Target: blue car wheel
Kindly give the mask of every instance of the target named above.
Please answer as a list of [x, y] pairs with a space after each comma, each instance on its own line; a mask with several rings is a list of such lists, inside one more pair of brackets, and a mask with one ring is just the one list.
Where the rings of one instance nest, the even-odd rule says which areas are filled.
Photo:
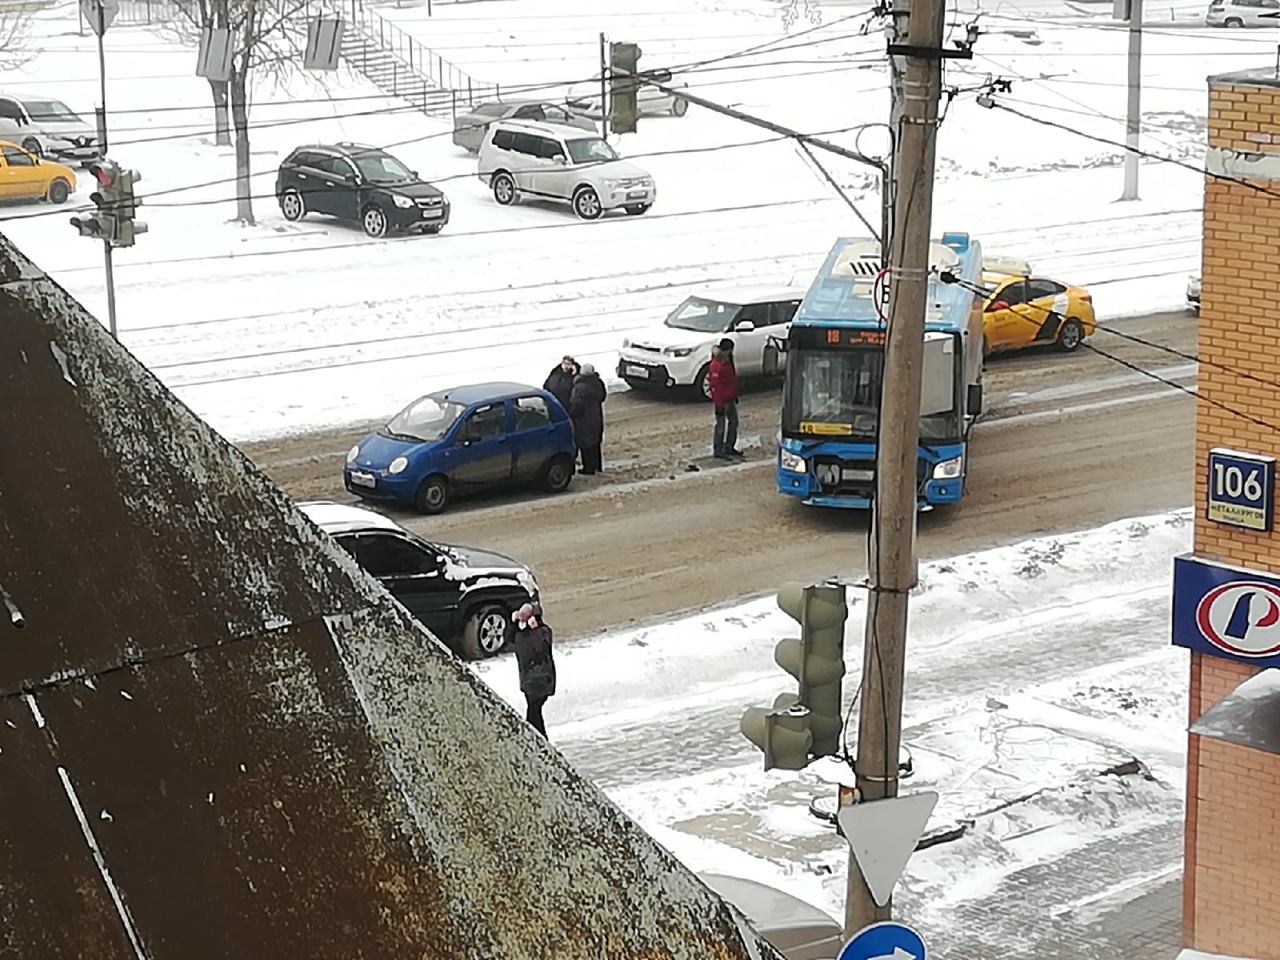
[[426, 514], [440, 514], [448, 504], [448, 487], [446, 478], [438, 473], [424, 479], [417, 490], [415, 497], [415, 505], [419, 512]]

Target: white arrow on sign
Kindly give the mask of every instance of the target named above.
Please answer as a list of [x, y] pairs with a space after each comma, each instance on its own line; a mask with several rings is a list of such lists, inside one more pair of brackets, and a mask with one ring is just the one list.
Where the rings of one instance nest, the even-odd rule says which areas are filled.
[[[888, 902], [893, 890], [918, 842], [939, 799], [939, 793], [932, 791], [921, 792], [893, 798], [856, 803], [839, 809], [837, 819], [876, 904], [881, 907]], [[895, 960], [905, 960], [894, 953]]]
[[909, 952], [900, 947], [895, 947], [893, 953], [873, 958], [869, 960], [917, 960], [915, 954]]

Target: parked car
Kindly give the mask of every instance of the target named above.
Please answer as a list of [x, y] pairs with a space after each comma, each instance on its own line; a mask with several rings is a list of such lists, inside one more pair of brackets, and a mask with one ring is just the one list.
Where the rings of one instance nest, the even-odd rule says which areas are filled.
[[1205, 22], [1207, 26], [1228, 28], [1261, 27], [1274, 27], [1280, 25], [1280, 0], [1213, 0], [1206, 15]]
[[1188, 278], [1186, 289], [1186, 299], [1189, 307], [1198, 313], [1200, 309], [1201, 301], [1201, 275], [1193, 275]]
[[829, 960], [839, 955], [845, 941], [841, 925], [823, 911], [794, 896], [756, 881], [713, 873], [700, 873], [699, 878], [723, 899], [734, 905], [760, 934], [787, 960]]
[[496, 203], [509, 206], [526, 197], [568, 203], [579, 218], [593, 221], [609, 211], [624, 209], [628, 215], [643, 215], [656, 200], [656, 187], [651, 174], [621, 158], [604, 139], [578, 129], [525, 121], [505, 120], [492, 123], [479, 151], [478, 175], [492, 190]]
[[[640, 116], [672, 115], [681, 118], [687, 113], [689, 101], [676, 93], [669, 93], [650, 85], [641, 85], [637, 92], [637, 105]], [[597, 76], [594, 80], [581, 82], [570, 87], [565, 102], [568, 109], [575, 114], [598, 120], [603, 117], [601, 80]], [[661, 85], [674, 91], [687, 89], [688, 83], [675, 77]]]
[[102, 153], [96, 128], [82, 118], [62, 101], [46, 96], [33, 96], [9, 93], [0, 96], [0, 138], [19, 144], [27, 152], [34, 155], [86, 166], [102, 158]]
[[704, 290], [683, 300], [659, 326], [623, 340], [616, 373], [629, 385], [636, 388], [695, 388], [710, 398], [709, 371], [712, 347], [728, 334], [735, 341], [734, 361], [741, 378], [781, 376], [786, 360], [773, 341], [786, 339], [790, 323], [806, 293], [805, 287], [769, 286]]
[[488, 383], [447, 389], [419, 398], [397, 413], [382, 429], [364, 438], [349, 451], [344, 469], [344, 486], [361, 499], [389, 501], [433, 515], [443, 511], [454, 496], [478, 488], [534, 482], [550, 492], [563, 492], [573, 477], [576, 451], [572, 425], [565, 410], [550, 393], [533, 387], [514, 383]]
[[505, 645], [505, 628], [513, 611], [538, 596], [538, 587], [531, 569], [510, 557], [484, 550], [431, 542], [419, 537], [388, 518], [367, 509], [325, 501], [299, 502], [299, 510], [348, 552], [363, 569], [375, 578], [438, 639], [468, 659], [482, 659], [501, 653]]
[[488, 126], [496, 120], [503, 119], [527, 120], [583, 129], [595, 134], [599, 132], [597, 124], [590, 119], [572, 114], [565, 107], [543, 101], [514, 100], [482, 103], [467, 113], [457, 116], [454, 122], [453, 143], [473, 154], [478, 153]]
[[327, 214], [343, 221], [360, 224], [368, 236], [377, 239], [394, 232], [437, 233], [450, 221], [450, 201], [440, 189], [422, 180], [403, 163], [379, 148], [347, 142], [328, 145], [308, 145], [295, 148], [279, 166], [275, 191], [283, 216], [291, 222], [299, 221], [309, 213]]
[[984, 352], [990, 354], [1052, 344], [1064, 352], [1073, 352], [1096, 331], [1096, 318], [1091, 296], [1086, 289], [1043, 277], [1032, 276], [1031, 264], [1014, 258], [984, 257], [984, 284], [989, 291], [982, 302]]
[[11, 143], [0, 140], [0, 200], [33, 199], [47, 200], [55, 204], [64, 203], [75, 189], [76, 175], [71, 169], [61, 164], [46, 160]]

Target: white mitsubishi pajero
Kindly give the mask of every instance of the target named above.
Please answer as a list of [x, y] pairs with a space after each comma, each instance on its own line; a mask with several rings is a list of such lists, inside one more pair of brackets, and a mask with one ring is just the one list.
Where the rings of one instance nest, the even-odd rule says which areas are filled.
[[660, 325], [623, 340], [617, 373], [632, 388], [669, 388], [696, 387], [709, 397], [708, 373], [713, 346], [726, 336], [734, 341], [734, 359], [740, 378], [781, 376], [786, 360], [770, 340], [787, 338], [790, 323], [806, 293], [805, 287], [753, 287], [703, 290], [685, 299]]

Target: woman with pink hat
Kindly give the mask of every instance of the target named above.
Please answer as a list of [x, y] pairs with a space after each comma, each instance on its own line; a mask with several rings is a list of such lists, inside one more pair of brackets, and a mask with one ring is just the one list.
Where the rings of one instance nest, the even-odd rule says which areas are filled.
[[526, 699], [527, 706], [526, 719], [543, 737], [547, 736], [543, 714], [544, 704], [556, 691], [556, 673], [552, 649], [553, 635], [551, 628], [542, 622], [542, 609], [536, 603], [526, 603], [513, 613], [507, 641], [515, 653], [519, 674], [520, 688]]

